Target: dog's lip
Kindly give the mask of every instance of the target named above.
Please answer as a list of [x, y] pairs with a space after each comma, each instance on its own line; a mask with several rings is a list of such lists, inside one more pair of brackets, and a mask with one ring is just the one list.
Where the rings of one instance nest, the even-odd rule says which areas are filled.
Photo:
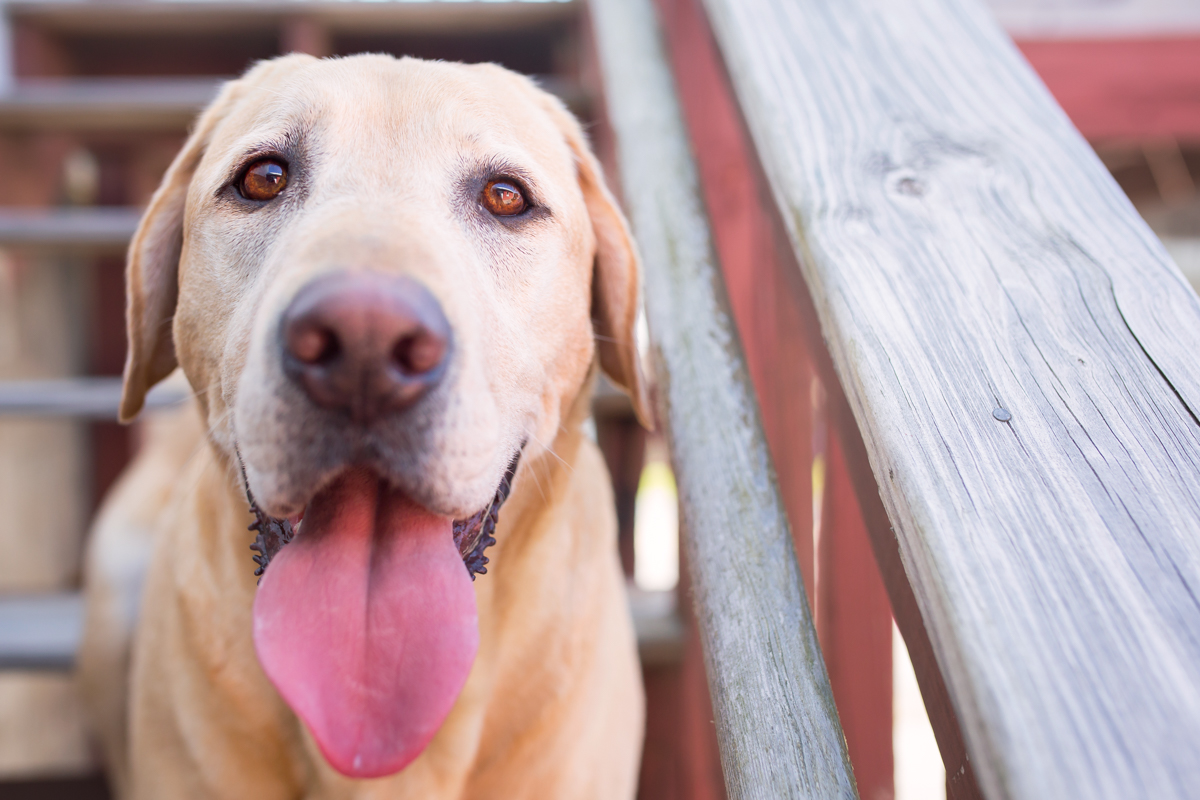
[[[511, 484], [524, 447], [523, 442], [509, 460], [507, 469], [500, 479], [490, 499], [476, 510], [461, 517], [454, 517], [452, 529], [455, 533], [455, 545], [465, 544], [462, 539], [472, 522], [477, 523], [477, 529], [469, 541], [473, 546], [462, 553], [465, 560], [482, 541], [489, 537], [495, 522], [495, 513], [503, 503], [511, 490]], [[365, 469], [374, 474], [389, 491], [397, 491], [430, 513], [435, 513], [423, 504], [418, 502], [407, 492], [395, 485], [372, 466], [352, 463], [334, 472], [330, 478], [322, 484], [322, 488], [337, 480], [347, 472], [356, 469]], [[293, 535], [298, 534], [304, 518], [316, 496], [320, 493], [320, 489], [310, 496], [298, 512], [281, 517], [290, 524]], [[490, 545], [484, 544], [474, 558], [481, 561], [477, 566], [467, 565], [473, 576], [475, 572], [486, 573], [484, 566], [489, 560], [482, 557], [482, 550]], [[489, 526], [488, 519], [490, 514], [492, 518]]]
[[[322, 483], [322, 487], [334, 482], [346, 472], [354, 469], [365, 468], [376, 475], [390, 491], [398, 491], [415, 502], [411, 495], [402, 488], [385, 479], [377, 470], [368, 465], [354, 464], [350, 464], [332, 473], [332, 477]], [[290, 523], [294, 530], [298, 530], [315, 497], [320, 493], [320, 488], [306, 499], [298, 512], [281, 517]], [[486, 510], [493, 501], [490, 499], [476, 510], [461, 517], [454, 517], [454, 522], [461, 523], [466, 521]], [[431, 513], [435, 513], [423, 504], [417, 503]], [[505, 479], [501, 477], [501, 482]]]

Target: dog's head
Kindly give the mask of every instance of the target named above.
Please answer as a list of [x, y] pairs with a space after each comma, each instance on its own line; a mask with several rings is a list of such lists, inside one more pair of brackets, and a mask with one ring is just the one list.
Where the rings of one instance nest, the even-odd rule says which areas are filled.
[[327, 60], [291, 56], [262, 64], [221, 90], [168, 172], [132, 242], [129, 261], [129, 349], [121, 417], [133, 418], [153, 384], [181, 365], [197, 394], [214, 445], [235, 465], [240, 454], [256, 502], [271, 516], [302, 519], [296, 540], [272, 561], [255, 602], [255, 639], [267, 674], [309, 726], [330, 763], [346, 773], [367, 776], [396, 771], [423, 749], [450, 708], [470, 668], [478, 635], [470, 580], [451, 538], [451, 523], [486, 510], [516, 455], [550, 445], [587, 383], [594, 359], [629, 394], [643, 420], [647, 405], [634, 340], [638, 285], [636, 259], [629, 234], [576, 122], [557, 100], [504, 69], [372, 56]]

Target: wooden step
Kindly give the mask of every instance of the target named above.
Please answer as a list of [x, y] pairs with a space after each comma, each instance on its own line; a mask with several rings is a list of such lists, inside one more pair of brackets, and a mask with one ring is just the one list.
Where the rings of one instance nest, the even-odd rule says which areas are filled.
[[185, 130], [199, 111], [214, 97], [220, 82], [217, 78], [83, 78], [61, 79], [40, 78], [18, 81], [9, 93], [0, 96], [0, 130], [60, 129], [119, 130]]
[[[19, 80], [8, 93], [0, 94], [0, 131], [31, 131], [35, 130], [144, 132], [167, 131], [185, 132], [197, 115], [216, 94], [224, 77], [166, 78], [30, 78]], [[534, 75], [538, 84], [578, 112], [587, 109], [588, 97], [578, 82], [552, 75]]]
[[[43, 417], [76, 417], [103, 420], [116, 420], [121, 393], [121, 379], [117, 377], [77, 377], [60, 379], [0, 381], [0, 416]], [[599, 381], [593, 399], [593, 413], [600, 418], [633, 418], [632, 406], [625, 394], [611, 385], [607, 380]], [[146, 399], [146, 409], [170, 408], [186, 399], [187, 393], [176, 385], [160, 384], [152, 389]]]
[[[45, 417], [73, 417], [107, 420], [116, 420], [121, 393], [121, 379], [116, 377], [79, 377], [66, 379], [0, 381], [0, 416]], [[187, 392], [172, 384], [163, 383], [153, 388], [147, 396], [145, 405], [149, 409], [169, 408], [180, 403], [188, 397]]]
[[0, 596], [0, 670], [69, 670], [73, 668], [76, 654], [83, 632], [84, 607], [82, 595], [77, 593]]
[[500, 33], [517, 29], [560, 24], [576, 20], [583, 3], [578, 0], [487, 2], [306, 2], [302, 3], [271, 0], [264, 2], [144, 2], [140, 0], [30, 0], [6, 4], [9, 16], [16, 22], [34, 23], [43, 31], [89, 35], [175, 32], [196, 33], [219, 31], [245, 31], [249, 25], [270, 29], [296, 17], [311, 21], [334, 31], [419, 34], [441, 33], [459, 35], [483, 32]]
[[0, 207], [0, 247], [46, 250], [124, 251], [133, 234], [142, 213], [140, 209], [119, 207], [60, 208], [46, 209]]
[[[32, 670], [65, 671], [73, 669], [83, 633], [84, 603], [81, 592], [0, 596], [0, 670]], [[630, 588], [629, 598], [642, 664], [659, 665], [675, 663], [682, 654], [684, 628], [677, 611], [675, 592], [646, 592]]]

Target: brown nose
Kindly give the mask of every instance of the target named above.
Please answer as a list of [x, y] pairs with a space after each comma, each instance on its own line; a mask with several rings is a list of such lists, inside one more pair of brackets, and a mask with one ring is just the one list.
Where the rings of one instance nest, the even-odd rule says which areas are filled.
[[367, 272], [331, 274], [318, 278], [300, 290], [284, 314], [282, 324], [283, 365], [287, 373], [319, 407], [347, 411], [353, 420], [364, 424], [410, 406], [443, 376], [451, 344], [450, 327], [437, 300], [424, 286], [410, 278]]

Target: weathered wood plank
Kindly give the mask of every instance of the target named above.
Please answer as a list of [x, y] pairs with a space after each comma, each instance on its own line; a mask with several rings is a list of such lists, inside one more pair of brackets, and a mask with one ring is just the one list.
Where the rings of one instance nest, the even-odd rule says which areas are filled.
[[[161, 131], [185, 133], [198, 114], [215, 95], [222, 82], [216, 78], [28, 78], [15, 83], [10, 90], [0, 94], [0, 131], [73, 131], [138, 132]], [[555, 75], [534, 75], [535, 80], [547, 91], [559, 97], [571, 108], [585, 107], [589, 99], [574, 81]], [[231, 28], [237, 25], [238, 17], [234, 15], [220, 20]], [[348, 3], [344, 5], [369, 5], [379, 8], [375, 3]], [[257, 4], [242, 4], [254, 9]], [[296, 50], [295, 42], [287, 50]]]
[[76, 654], [82, 636], [84, 608], [83, 597], [78, 593], [48, 593], [37, 595], [11, 595], [0, 597], [0, 670], [44, 670], [65, 671], [73, 668]]
[[[14, 380], [0, 381], [0, 416], [45, 417], [77, 417], [116, 420], [121, 393], [121, 379], [116, 377], [88, 377], [42, 380]], [[189, 396], [182, 386], [172, 382], [157, 385], [147, 397], [147, 408], [167, 408], [181, 403]]]
[[400, 31], [425, 34], [452, 31], [457, 34], [482, 31], [499, 32], [536, 25], [560, 23], [574, 19], [580, 5], [572, 0], [498, 2], [491, 0], [468, 2], [331, 2], [319, 0], [299, 5], [291, 0], [272, 0], [250, 3], [224, 0], [148, 3], [137, 0], [109, 0], [99, 3], [88, 0], [21, 0], [7, 4], [11, 18], [20, 22], [30, 22], [50, 32], [101, 34], [195, 32], [232, 29], [236, 26], [272, 26], [300, 14], [336, 31]]
[[198, 114], [216, 94], [220, 84], [217, 79], [132, 78], [28, 79], [15, 84], [10, 91], [0, 95], [0, 130], [60, 129], [115, 130], [165, 130], [185, 132]]
[[852, 798], [857, 796], [835, 710], [745, 366], [715, 258], [672, 79], [664, 59], [650, 0], [595, 0], [591, 9], [627, 205], [646, 263], [646, 302], [662, 409], [670, 438], [686, 533], [685, 546], [700, 627], [725, 777], [731, 798]]
[[[132, 237], [142, 213], [140, 209], [115, 207], [59, 208], [54, 209], [16, 208], [0, 208], [0, 246], [48, 250], [109, 250], [123, 251]], [[4, 113], [0, 107], [0, 119]]]
[[[83, 631], [84, 599], [78, 592], [0, 595], [0, 670], [69, 670], [73, 668]], [[678, 616], [673, 593], [631, 591], [628, 597], [643, 666], [659, 666], [675, 664], [680, 660], [683, 646], [682, 622]]]
[[992, 798], [1162, 798], [1191, 796], [1200, 782], [1200, 602], [1200, 357], [1200, 302], [1100, 163], [985, 11], [970, 0], [705, 0], [747, 120], [818, 309], [833, 358], [867, 445], [876, 477], [985, 794]]

